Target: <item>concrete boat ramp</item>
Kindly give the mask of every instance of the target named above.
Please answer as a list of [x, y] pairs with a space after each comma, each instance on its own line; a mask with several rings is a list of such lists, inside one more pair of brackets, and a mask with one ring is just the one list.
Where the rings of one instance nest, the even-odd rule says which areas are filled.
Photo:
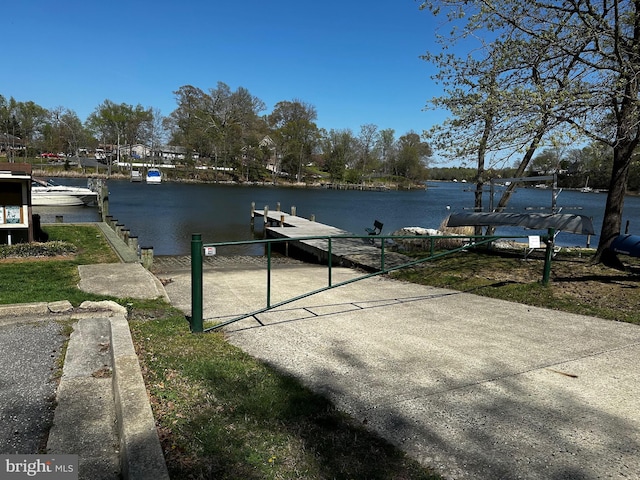
[[[223, 328], [228, 340], [253, 356], [290, 375], [333, 401], [335, 405], [422, 463], [435, 468], [449, 480], [555, 480], [638, 479], [640, 470], [640, 409], [640, 368], [636, 365], [640, 349], [639, 326], [549, 310], [454, 291], [401, 282], [378, 276], [333, 289], [259, 315], [262, 326], [251, 317]], [[223, 319], [257, 308], [265, 286], [264, 259], [256, 258], [226, 262], [224, 257], [209, 257], [204, 270], [204, 318]], [[278, 260], [273, 272], [272, 299], [276, 301], [318, 288], [326, 276], [326, 267]], [[159, 258], [156, 266], [167, 280], [164, 287], [173, 305], [189, 314], [191, 289], [189, 263]], [[359, 275], [350, 268], [334, 268], [335, 281], [342, 281]]]
[[[382, 245], [383, 239], [373, 235], [366, 235], [363, 228], [363, 234], [355, 233], [317, 222], [313, 219], [307, 219], [278, 210], [270, 211], [266, 209], [262, 211], [252, 209], [252, 225], [256, 216], [265, 226], [265, 234], [267, 238], [282, 238], [294, 240], [307, 237], [351, 237], [349, 238], [332, 238], [331, 245], [332, 265], [360, 268], [369, 271], [376, 271], [381, 270], [382, 263]], [[313, 259], [320, 263], [326, 264], [329, 256], [329, 241], [325, 239], [305, 239], [289, 243], [285, 246], [288, 255], [293, 250], [297, 250], [306, 259]], [[384, 251], [384, 267], [387, 269], [407, 263], [411, 261], [410, 257], [391, 251]]]

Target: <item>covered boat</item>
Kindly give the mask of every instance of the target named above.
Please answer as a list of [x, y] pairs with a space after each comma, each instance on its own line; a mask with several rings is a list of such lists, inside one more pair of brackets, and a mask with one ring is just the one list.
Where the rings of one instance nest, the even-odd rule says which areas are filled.
[[544, 229], [553, 228], [557, 230], [573, 233], [587, 235], [592, 235], [595, 233], [591, 219], [583, 215], [563, 214], [553, 214], [531, 213], [522, 214], [518, 213], [500, 213], [493, 212], [489, 213], [474, 213], [452, 214], [449, 218], [447, 225], [450, 227], [465, 226], [518, 226], [530, 229]]
[[146, 182], [150, 184], [157, 184], [161, 183], [162, 179], [162, 175], [160, 170], [159, 169], [154, 167], [155, 168], [149, 168], [147, 172], [146, 178]]

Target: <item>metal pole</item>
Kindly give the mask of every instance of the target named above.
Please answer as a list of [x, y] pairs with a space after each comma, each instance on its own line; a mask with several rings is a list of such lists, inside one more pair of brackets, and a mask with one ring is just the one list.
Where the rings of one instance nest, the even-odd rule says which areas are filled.
[[385, 272], [385, 241], [384, 237], [382, 238], [381, 239], [381, 271]]
[[192, 234], [191, 251], [191, 269], [192, 291], [192, 313], [190, 325], [192, 333], [203, 333], [203, 246], [201, 234]]
[[548, 232], [548, 237], [546, 243], [546, 247], [544, 269], [542, 283], [544, 286], [548, 285], [550, 276], [551, 268], [551, 263], [553, 254], [554, 244], [555, 229], [549, 227]]
[[332, 285], [332, 238], [328, 236], [328, 286], [331, 287]]
[[271, 308], [271, 248], [272, 242], [267, 242], [267, 299], [267, 308]]

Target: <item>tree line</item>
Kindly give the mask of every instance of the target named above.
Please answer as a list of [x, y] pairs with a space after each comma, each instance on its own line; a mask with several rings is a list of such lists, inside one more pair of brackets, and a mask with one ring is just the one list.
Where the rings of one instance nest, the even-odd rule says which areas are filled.
[[[581, 148], [564, 149], [552, 148], [546, 148], [533, 158], [526, 172], [525, 176], [545, 176], [556, 174], [559, 187], [579, 189], [587, 186], [597, 191], [606, 191], [609, 185], [613, 161], [613, 150], [608, 146], [594, 141]], [[428, 179], [445, 181], [462, 180], [473, 183], [477, 178], [477, 168], [467, 164], [455, 167], [447, 167], [432, 165], [428, 173]], [[518, 163], [510, 166], [494, 166], [485, 168], [485, 179], [511, 178], [517, 176], [518, 170]], [[628, 185], [628, 192], [640, 192], [640, 162], [636, 156], [630, 166]]]
[[0, 95], [0, 132], [20, 140], [23, 149], [7, 148], [7, 154], [33, 156], [43, 152], [60, 152], [77, 155], [81, 148], [92, 150], [101, 145], [112, 145], [117, 155], [121, 154], [121, 147], [143, 143], [155, 152], [155, 147], [164, 143], [184, 147], [187, 153], [184, 162], [187, 166], [208, 165], [233, 174], [235, 180], [260, 181], [277, 177], [300, 181], [321, 177], [331, 182], [358, 183], [387, 181], [417, 183], [426, 179], [428, 163], [432, 153], [431, 146], [412, 130], [397, 138], [393, 129], [380, 129], [374, 124], [362, 125], [357, 133], [349, 129], [321, 129], [316, 124], [317, 112], [314, 106], [297, 99], [278, 102], [269, 114], [264, 114], [266, 104], [243, 87], [233, 90], [223, 82], [218, 82], [216, 86], [205, 91], [190, 85], [183, 86], [174, 92], [177, 107], [165, 118], [158, 109], [105, 100], [82, 122], [74, 111], [63, 107], [46, 109], [31, 101], [23, 102]]
[[[516, 177], [523, 176], [542, 148], [563, 148], [587, 140], [594, 149], [606, 149], [611, 155], [607, 186], [607, 200], [595, 261], [617, 260], [608, 247], [621, 232], [622, 212], [640, 137], [640, 47], [640, 2], [633, 0], [535, 0], [422, 0], [421, 8], [444, 20], [438, 38], [443, 48], [439, 52], [425, 54], [424, 59], [436, 65], [438, 73], [434, 77], [443, 87], [443, 94], [431, 100], [431, 106], [448, 110], [451, 114], [449, 119], [429, 132], [429, 139], [438, 151], [453, 157], [473, 160], [477, 166], [475, 208], [482, 208], [482, 186], [490, 169], [499, 161], [516, 163]], [[513, 191], [514, 184], [499, 201], [498, 210], [505, 207]]]

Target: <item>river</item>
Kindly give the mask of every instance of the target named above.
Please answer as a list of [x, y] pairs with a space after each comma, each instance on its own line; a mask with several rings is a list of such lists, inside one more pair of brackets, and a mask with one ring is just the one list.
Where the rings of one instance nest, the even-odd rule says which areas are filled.
[[[286, 213], [295, 205], [299, 216], [308, 217], [314, 215], [316, 220], [357, 234], [365, 234], [364, 228], [371, 227], [376, 218], [384, 224], [383, 233], [388, 234], [403, 227], [417, 226], [436, 229], [451, 212], [471, 212], [474, 200], [473, 185], [453, 182], [428, 182], [426, 189], [409, 191], [365, 191], [211, 184], [189, 184], [166, 182], [159, 185], [151, 185], [120, 180], [109, 180], [109, 213], [139, 238], [139, 245], [153, 247], [155, 255], [189, 255], [192, 233], [200, 233], [204, 242], [250, 240], [252, 236], [250, 225], [250, 208], [253, 201], [259, 210], [267, 205], [274, 211], [278, 202]], [[606, 198], [604, 193], [583, 193], [576, 191], [562, 191], [557, 199], [557, 205], [563, 213], [575, 213], [592, 217], [596, 234], [589, 239], [591, 247], [597, 246]], [[62, 215], [65, 223], [100, 221], [96, 207], [33, 207], [34, 212], [41, 215], [43, 224], [54, 222], [57, 215]], [[550, 207], [552, 191], [533, 188], [519, 188], [511, 199], [508, 212], [524, 212], [528, 208]], [[640, 226], [640, 197], [628, 196], [625, 201], [623, 227], [629, 220], [631, 233]], [[587, 236], [560, 232], [556, 240], [559, 246], [587, 246]], [[517, 227], [501, 227], [497, 232], [512, 235], [530, 235], [547, 233], [527, 230]], [[260, 254], [260, 249], [244, 247], [221, 249], [220, 254]], [[86, 186], [86, 179], [59, 178], [53, 180], [62, 184]], [[484, 198], [485, 205], [489, 206], [489, 193]]]

